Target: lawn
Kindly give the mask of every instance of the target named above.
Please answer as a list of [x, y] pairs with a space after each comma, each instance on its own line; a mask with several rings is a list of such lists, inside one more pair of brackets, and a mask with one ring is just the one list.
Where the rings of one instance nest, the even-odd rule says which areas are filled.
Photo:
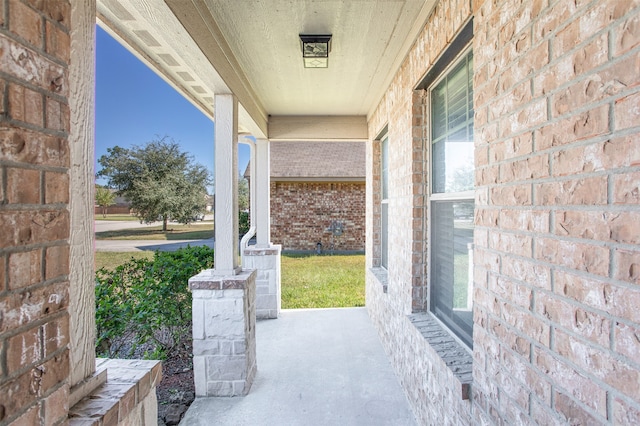
[[[304, 256], [297, 256], [283, 255], [281, 260], [282, 272], [282, 309], [306, 308], [351, 307], [364, 306], [365, 302], [364, 268], [365, 262], [364, 255]], [[133, 257], [138, 258], [144, 257], [149, 259], [153, 257], [153, 252], [149, 251], [141, 252], [95, 252], [96, 269], [103, 267], [112, 269]]]
[[365, 260], [364, 255], [302, 256], [295, 256], [283, 255], [281, 260], [282, 274], [282, 309], [307, 308], [349, 307], [365, 306]]
[[95, 252], [95, 268], [97, 270], [103, 267], [107, 269], [112, 270], [118, 266], [134, 258], [138, 259], [141, 258], [152, 259], [154, 255], [154, 251], [139, 251], [135, 252]]
[[203, 224], [193, 224], [187, 225], [169, 224], [167, 232], [162, 232], [162, 225], [141, 228], [127, 229], [111, 231], [96, 232], [96, 239], [107, 240], [195, 240], [213, 238], [213, 224], [211, 222]]

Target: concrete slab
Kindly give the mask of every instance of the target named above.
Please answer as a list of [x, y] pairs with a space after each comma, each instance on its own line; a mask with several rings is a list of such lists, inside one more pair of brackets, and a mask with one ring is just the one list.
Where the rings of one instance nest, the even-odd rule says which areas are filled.
[[322, 426], [329, 425], [416, 425], [415, 419], [368, 316], [366, 308], [283, 310], [279, 319], [257, 321], [257, 356], [258, 372], [250, 393], [246, 397], [223, 398], [199, 398], [194, 401], [180, 424], [184, 426], [213, 425], [233, 426], [288, 425]]

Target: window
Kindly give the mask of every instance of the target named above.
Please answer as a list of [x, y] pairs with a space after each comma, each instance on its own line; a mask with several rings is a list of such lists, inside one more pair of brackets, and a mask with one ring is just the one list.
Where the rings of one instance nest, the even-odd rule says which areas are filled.
[[381, 253], [381, 266], [386, 269], [388, 269], [388, 175], [389, 171], [388, 150], [388, 137], [386, 134], [381, 140], [381, 225], [380, 229]]
[[381, 141], [381, 230], [380, 228], [381, 236], [381, 266], [386, 269], [388, 269], [388, 174], [389, 170], [388, 165], [388, 137], [386, 134]]
[[471, 50], [467, 50], [430, 86], [431, 134], [431, 191], [430, 204], [431, 226], [430, 311], [453, 331], [466, 344], [472, 347], [472, 296], [474, 188], [473, 97], [473, 55]]

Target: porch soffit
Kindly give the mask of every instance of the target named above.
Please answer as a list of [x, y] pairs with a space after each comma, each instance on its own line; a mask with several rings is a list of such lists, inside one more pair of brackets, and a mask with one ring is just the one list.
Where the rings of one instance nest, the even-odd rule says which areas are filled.
[[[102, 26], [208, 116], [213, 119], [213, 96], [217, 93], [235, 93], [240, 105], [239, 130], [260, 137], [271, 137], [272, 128], [278, 130], [278, 124], [272, 125], [270, 115], [277, 116], [280, 124], [286, 123], [284, 136], [272, 135], [276, 139], [320, 139], [360, 140], [366, 138], [366, 117], [374, 110], [434, 7], [436, 0], [156, 0], [97, 0], [98, 20]], [[329, 33], [333, 35], [328, 69], [304, 69], [302, 62], [299, 34]], [[328, 134], [309, 135], [309, 130], [326, 128], [327, 116], [346, 116], [346, 122], [357, 116], [355, 127], [344, 127]], [[305, 128], [295, 129], [297, 123], [305, 124]], [[309, 125], [313, 121], [326, 124]]]

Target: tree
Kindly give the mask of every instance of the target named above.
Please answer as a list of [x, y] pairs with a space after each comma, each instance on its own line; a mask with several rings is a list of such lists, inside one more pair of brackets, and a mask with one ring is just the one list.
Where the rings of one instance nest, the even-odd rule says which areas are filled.
[[190, 223], [195, 215], [205, 211], [207, 187], [210, 183], [210, 175], [205, 167], [194, 162], [192, 156], [180, 151], [178, 144], [166, 137], [152, 141], [143, 146], [134, 146], [129, 149], [116, 146], [107, 150], [109, 154], [101, 156], [98, 161], [102, 168], [96, 176], [108, 178], [109, 187], [116, 189], [117, 194], [124, 196], [131, 202], [131, 206], [141, 220], [148, 223], [162, 218], [164, 232], [167, 228], [167, 222], [170, 217], [182, 223]]
[[240, 175], [238, 182], [238, 207], [241, 212], [249, 209], [249, 187], [248, 180], [244, 177]]
[[106, 217], [108, 207], [115, 204], [116, 194], [108, 189], [97, 185], [95, 194], [96, 204], [102, 208], [102, 213], [103, 217]]

